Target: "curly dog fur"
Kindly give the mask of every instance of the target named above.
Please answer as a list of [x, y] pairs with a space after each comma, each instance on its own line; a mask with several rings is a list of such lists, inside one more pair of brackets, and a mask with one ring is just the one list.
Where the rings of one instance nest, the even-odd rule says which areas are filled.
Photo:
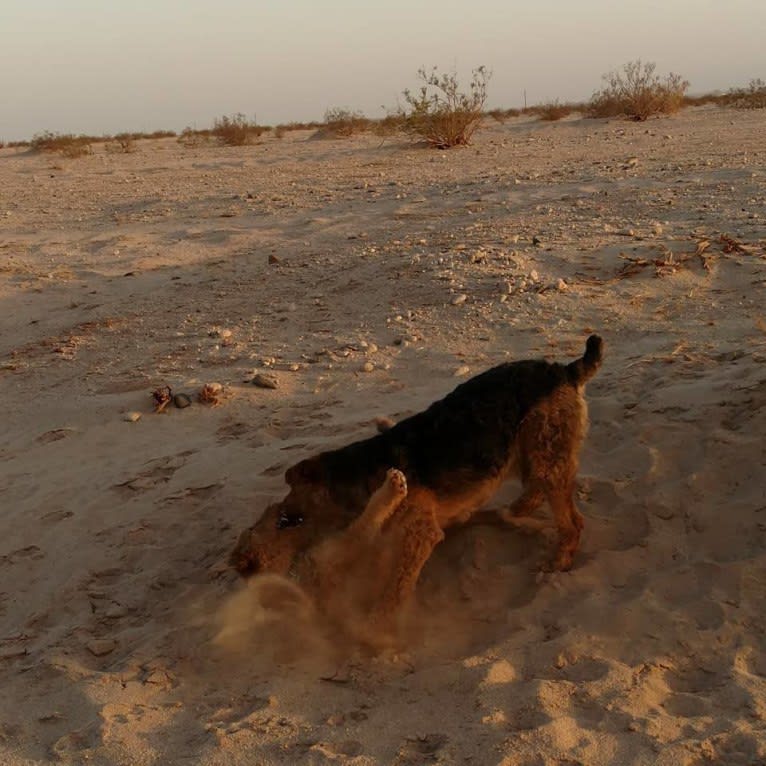
[[[519, 477], [524, 488], [520, 497], [499, 515], [511, 525], [536, 525], [528, 516], [548, 500], [558, 532], [558, 546], [551, 568], [565, 570], [571, 567], [584, 523], [573, 498], [580, 449], [589, 423], [583, 387], [601, 366], [603, 341], [595, 335], [588, 338], [584, 356], [568, 365], [532, 359], [502, 364], [472, 378], [422, 412], [384, 429], [373, 437], [305, 459], [288, 469], [284, 475], [291, 490], [283, 500], [269, 506], [256, 524], [241, 534], [231, 560], [240, 573], [271, 572], [286, 574], [309, 554], [310, 565], [298, 569], [314, 572], [312, 590], [332, 590], [331, 573], [353, 572], [358, 561], [387, 555], [390, 575], [375, 584], [374, 609], [390, 614], [413, 592], [421, 570], [449, 526], [464, 522], [483, 507], [507, 478]], [[399, 496], [395, 488], [406, 480], [406, 491]]]

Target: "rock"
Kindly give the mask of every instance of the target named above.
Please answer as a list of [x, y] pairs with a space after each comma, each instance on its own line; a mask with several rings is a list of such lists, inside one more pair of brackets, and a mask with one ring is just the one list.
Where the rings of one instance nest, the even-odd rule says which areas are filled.
[[276, 376], [262, 373], [257, 373], [252, 380], [252, 384], [260, 388], [271, 389], [276, 389], [279, 384]]
[[175, 394], [173, 398], [174, 405], [178, 408], [185, 408], [191, 405], [192, 401], [190, 396], [183, 393]]
[[532, 240], [532, 244], [535, 246], [541, 247], [543, 243], [542, 242], [542, 241], [538, 236], [533, 236]]
[[124, 617], [128, 615], [128, 608], [121, 604], [113, 604], [105, 613], [105, 617], [112, 619], [116, 619]]
[[466, 302], [467, 298], [467, 294], [461, 294], [454, 297], [451, 302], [452, 305], [460, 305]]
[[568, 289], [568, 285], [563, 278], [559, 278], [556, 285], [558, 290], [561, 291], [565, 291]]
[[537, 271], [536, 270], [532, 270], [529, 275], [529, 279], [533, 282], [538, 282], [539, 280], [539, 275]]
[[370, 373], [370, 372], [374, 371], [375, 367], [375, 366], [372, 362], [368, 361], [367, 361], [360, 368], [362, 372]]
[[87, 643], [87, 648], [94, 656], [104, 656], [112, 652], [116, 648], [117, 644], [114, 639], [93, 639]]
[[332, 715], [327, 718], [326, 723], [331, 726], [339, 726], [344, 724], [346, 719], [342, 713], [337, 713]]
[[462, 365], [455, 370], [453, 374], [454, 377], [459, 377], [464, 376], [470, 373], [470, 367], [466, 365]]
[[123, 420], [127, 422], [136, 422], [141, 419], [142, 416], [140, 412], [132, 411], [127, 413], [123, 416]]
[[271, 265], [279, 264], [280, 263], [280, 259], [276, 256], [272, 254], [270, 254], [268, 258], [268, 263]]

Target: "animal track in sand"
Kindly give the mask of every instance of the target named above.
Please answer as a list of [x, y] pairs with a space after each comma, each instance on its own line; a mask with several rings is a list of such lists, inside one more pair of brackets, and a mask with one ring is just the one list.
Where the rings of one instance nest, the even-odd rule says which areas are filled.
[[167, 456], [148, 461], [147, 468], [133, 478], [117, 484], [113, 487], [119, 491], [125, 491], [129, 494], [151, 490], [161, 484], [167, 483], [175, 473], [179, 469], [185, 465], [188, 457], [196, 452], [196, 450], [188, 450], [173, 456]]

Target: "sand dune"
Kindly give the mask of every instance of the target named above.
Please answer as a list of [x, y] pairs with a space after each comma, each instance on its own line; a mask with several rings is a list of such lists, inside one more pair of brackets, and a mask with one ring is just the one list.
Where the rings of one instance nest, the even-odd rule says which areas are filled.
[[[74, 161], [0, 149], [0, 396], [4, 405], [0, 443], [0, 756], [3, 764], [460, 764], [518, 766], [597, 764], [753, 764], [766, 762], [766, 308], [766, 162], [761, 114], [702, 108], [642, 124], [572, 119], [549, 125], [521, 118], [487, 126], [470, 148], [439, 153], [372, 136], [318, 142], [299, 132], [244, 148], [184, 148], [172, 139], [141, 142], [135, 155], [94, 154]], [[313, 452], [373, 433], [375, 415], [406, 416], [451, 390], [461, 379], [500, 361], [533, 356], [574, 359], [591, 330], [607, 340], [606, 364], [588, 387], [591, 421], [577, 496], [587, 522], [582, 548], [571, 573], [540, 577], [547, 539], [486, 525], [451, 532], [425, 571], [410, 619], [411, 647], [399, 657], [337, 662], [310, 631], [281, 634], [249, 610], [244, 586], [222, 565], [240, 530], [283, 491], [283, 469]], [[152, 413], [150, 391], [161, 384], [191, 394], [213, 380], [225, 386], [221, 404]], [[223, 626], [244, 625], [235, 649], [213, 641]], [[274, 391], [246, 384], [256, 370], [277, 376]]]

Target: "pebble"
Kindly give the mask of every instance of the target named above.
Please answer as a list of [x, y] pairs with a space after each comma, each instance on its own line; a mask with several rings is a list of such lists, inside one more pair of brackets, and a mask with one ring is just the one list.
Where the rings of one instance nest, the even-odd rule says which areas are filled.
[[123, 416], [123, 420], [127, 422], [136, 422], [141, 419], [142, 416], [140, 412], [131, 411], [127, 413]]
[[364, 372], [369, 373], [375, 370], [375, 366], [372, 362], [366, 361], [361, 367], [361, 371]]
[[87, 648], [94, 656], [103, 656], [109, 654], [116, 648], [117, 644], [114, 639], [93, 639], [87, 643]]
[[537, 271], [536, 270], [532, 270], [529, 275], [529, 279], [533, 282], [538, 282], [539, 280], [539, 275]]
[[252, 384], [260, 388], [271, 389], [276, 389], [279, 384], [277, 378], [273, 375], [258, 373], [252, 378]]
[[129, 610], [123, 605], [119, 604], [115, 604], [104, 613], [107, 618], [114, 619], [121, 618], [127, 616]]
[[564, 291], [568, 289], [568, 285], [563, 278], [559, 278], [557, 282], [557, 289], [561, 291]]
[[192, 402], [191, 397], [183, 393], [175, 394], [173, 398], [174, 405], [178, 408], [185, 408], [191, 405]]
[[466, 365], [462, 365], [455, 370], [453, 374], [454, 377], [461, 377], [466, 375], [470, 373], [470, 367]]
[[453, 298], [451, 302], [452, 305], [459, 305], [465, 303], [467, 299], [467, 295], [465, 294], [460, 294]]

